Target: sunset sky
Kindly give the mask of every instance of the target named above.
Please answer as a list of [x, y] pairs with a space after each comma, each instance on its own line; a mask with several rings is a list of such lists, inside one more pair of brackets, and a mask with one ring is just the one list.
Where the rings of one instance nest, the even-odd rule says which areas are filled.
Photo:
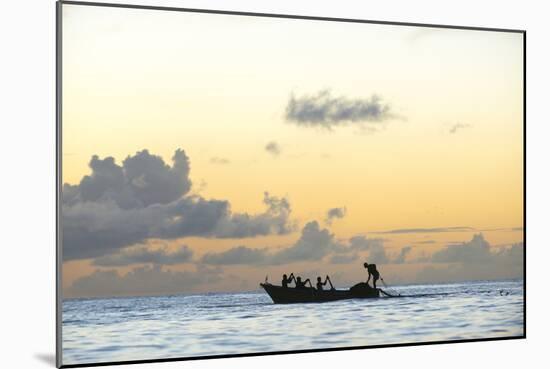
[[267, 276], [278, 284], [282, 273], [294, 272], [310, 278], [330, 274], [335, 284], [344, 287], [366, 278], [363, 261], [375, 261], [385, 280], [391, 283], [441, 282], [474, 279], [518, 278], [523, 276], [523, 34], [511, 33], [268, 18], [63, 5], [63, 120], [62, 124], [63, 236], [63, 297], [127, 295], [252, 290]]

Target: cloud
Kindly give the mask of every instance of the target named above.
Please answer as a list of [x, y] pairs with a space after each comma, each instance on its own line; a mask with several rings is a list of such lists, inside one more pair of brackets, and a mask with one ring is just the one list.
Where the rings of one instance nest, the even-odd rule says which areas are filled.
[[120, 275], [117, 271], [112, 269], [106, 270], [97, 270], [90, 275], [81, 278], [75, 281], [67, 290], [65, 297], [71, 298], [76, 297], [121, 296], [163, 295], [187, 293], [196, 291], [199, 286], [220, 281], [222, 272], [220, 269], [202, 266], [198, 266], [195, 271], [176, 271], [166, 270], [157, 264], [152, 266], [137, 267], [124, 275]]
[[476, 231], [476, 228], [468, 227], [458, 226], [456, 227], [449, 227], [427, 228], [412, 228], [396, 229], [385, 231], [372, 232], [370, 233], [385, 234], [395, 234], [418, 233], [436, 233], [457, 232], [461, 232]]
[[438, 34], [440, 30], [432, 28], [426, 27], [420, 27], [416, 28], [411, 29], [410, 33], [407, 36], [407, 40], [411, 43], [415, 43], [420, 40], [424, 39], [430, 36]]
[[472, 126], [468, 124], [464, 124], [458, 123], [459, 124], [455, 124], [449, 129], [449, 133], [452, 134], [458, 133], [457, 132], [457, 131], [465, 128], [469, 128]]
[[432, 255], [432, 262], [439, 263], [482, 263], [490, 261], [494, 256], [491, 251], [489, 243], [484, 238], [482, 234], [475, 234], [471, 241], [458, 244], [449, 245], [442, 249], [436, 252]]
[[62, 201], [64, 205], [71, 205], [77, 203], [100, 203], [113, 202], [122, 209], [130, 209], [144, 207], [155, 204], [167, 204], [180, 198], [189, 192], [191, 185], [189, 174], [190, 167], [188, 158], [183, 150], [177, 149], [172, 159], [172, 166], [165, 164], [160, 156], [152, 155], [146, 150], [139, 151], [133, 156], [129, 156], [123, 161], [122, 166], [117, 165], [113, 157], [108, 157], [101, 159], [95, 154], [89, 164], [92, 173], [83, 177], [78, 185], [64, 184]]
[[63, 256], [65, 260], [92, 258], [115, 252], [119, 249], [153, 238], [164, 239], [175, 239], [190, 236], [217, 238], [234, 238], [253, 237], [261, 235], [290, 233], [294, 226], [289, 220], [291, 208], [288, 202], [265, 193], [264, 202], [268, 209], [263, 213], [251, 215], [247, 213], [231, 213], [229, 202], [218, 200], [206, 200], [197, 196], [186, 197], [172, 203], [133, 209], [122, 209], [112, 202], [102, 203], [80, 203], [63, 209]]
[[375, 95], [368, 99], [351, 99], [344, 96], [332, 97], [329, 89], [320, 91], [314, 95], [304, 95], [300, 97], [291, 96], [286, 108], [286, 120], [299, 126], [312, 127], [318, 127], [330, 130], [336, 127], [353, 124], [363, 128], [375, 131], [382, 122], [394, 117], [389, 105], [383, 102], [379, 96]]
[[378, 245], [374, 247], [371, 247], [368, 257], [368, 262], [371, 263], [386, 264], [391, 262], [386, 253], [386, 251], [382, 243]]
[[437, 242], [434, 240], [424, 240], [422, 241], [418, 241], [412, 243], [419, 244], [434, 244]]
[[396, 258], [392, 260], [392, 263], [397, 264], [401, 264], [405, 263], [406, 259], [406, 257], [410, 252], [412, 250], [411, 246], [406, 246], [402, 248], [399, 254]]
[[246, 264], [248, 265], [261, 264], [266, 261], [267, 253], [265, 249], [255, 249], [244, 246], [238, 246], [224, 252], [214, 253], [208, 253], [204, 255], [201, 261], [202, 263], [214, 265], [231, 265]]
[[417, 280], [421, 282], [430, 281], [437, 281], [441, 282], [452, 281], [493, 279], [518, 278], [522, 278], [523, 274], [524, 248], [523, 243], [518, 243], [508, 247], [491, 247], [489, 243], [485, 240], [482, 234], [476, 234], [470, 241], [459, 244], [449, 245], [442, 249], [432, 254], [428, 261], [432, 261], [433, 265], [427, 266], [418, 273]]
[[358, 261], [359, 256], [355, 253], [351, 253], [353, 254], [338, 254], [334, 255], [329, 259], [329, 263], [334, 264], [347, 264]]
[[511, 232], [521, 232], [525, 229], [521, 226], [517, 227], [498, 228], [482, 229], [479, 231], [486, 232], [502, 231]]
[[223, 165], [229, 164], [230, 162], [228, 159], [220, 157], [213, 157], [211, 158], [210, 159], [210, 163], [214, 164]]
[[340, 264], [349, 263], [357, 261], [359, 253], [368, 251], [368, 255], [366, 257], [369, 263], [376, 263], [383, 264], [390, 263], [391, 261], [386, 252], [383, 239], [379, 238], [368, 238], [362, 235], [350, 237], [346, 244], [341, 244], [336, 250], [339, 254], [333, 256], [329, 261], [334, 264]]
[[359, 252], [369, 251], [369, 258], [372, 262], [383, 263], [389, 262], [382, 239], [370, 239], [363, 236], [359, 236], [349, 239], [347, 243], [338, 241], [329, 230], [321, 227], [317, 221], [310, 221], [303, 227], [299, 239], [291, 245], [278, 251], [270, 251], [266, 248], [252, 248], [244, 246], [238, 246], [223, 252], [205, 254], [201, 260], [202, 263], [216, 265], [234, 265], [238, 264], [255, 265], [277, 265], [309, 261], [319, 261], [330, 255], [329, 262], [336, 264], [355, 261]]
[[325, 223], [329, 225], [331, 225], [334, 219], [341, 219], [345, 217], [347, 211], [345, 207], [341, 207], [343, 208], [332, 208], [328, 210], [325, 219]]
[[282, 250], [276, 253], [272, 257], [272, 262], [276, 264], [281, 264], [298, 261], [313, 261], [320, 260], [331, 252], [337, 250], [342, 247], [334, 240], [334, 235], [326, 229], [321, 229], [317, 221], [311, 221], [304, 226], [300, 237], [295, 244], [288, 248]]
[[340, 250], [342, 246], [338, 242], [334, 240], [334, 235], [330, 233], [327, 229], [321, 229], [317, 221], [311, 221], [303, 227], [300, 237], [295, 243], [288, 247], [275, 252], [270, 252], [265, 248], [259, 249], [255, 249], [244, 246], [239, 246], [220, 253], [209, 253], [204, 255], [200, 262], [207, 264], [221, 265], [244, 264], [269, 265], [277, 265], [296, 262], [307, 261], [315, 261], [320, 260], [332, 252]]
[[383, 239], [379, 238], [368, 238], [364, 236], [360, 235], [361, 236], [354, 236], [349, 239], [349, 249], [359, 251], [380, 250], [383, 246]]
[[135, 264], [142, 264], [147, 263], [163, 265], [172, 265], [179, 264], [191, 261], [194, 252], [186, 245], [182, 245], [175, 250], [171, 251], [166, 247], [154, 249], [150, 249], [146, 246], [131, 247], [122, 250], [114, 254], [105, 255], [95, 259], [94, 260], [93, 264], [99, 266], [125, 266]]
[[295, 230], [295, 224], [290, 220], [291, 208], [290, 204], [286, 198], [282, 198], [271, 196], [268, 192], [264, 192], [264, 196], [263, 203], [267, 208], [265, 212], [259, 214], [251, 215], [247, 213], [227, 213], [217, 221], [216, 226], [211, 233], [206, 235], [219, 238], [239, 238], [261, 236], [271, 234], [282, 235], [290, 233]]
[[[384, 239], [378, 238], [368, 238], [364, 236], [355, 236], [349, 239], [347, 248], [356, 252], [369, 251], [368, 256], [365, 257], [369, 263], [382, 264], [401, 264], [405, 262], [406, 257], [412, 249], [409, 245], [401, 249], [399, 255], [392, 259], [388, 254], [384, 244]], [[350, 254], [348, 258], [351, 261], [356, 261], [356, 258], [352, 258]], [[335, 259], [339, 260], [343, 260], [347, 259], [343, 257]]]
[[264, 149], [269, 153], [274, 156], [279, 156], [281, 152], [281, 148], [279, 144], [278, 143], [274, 141], [269, 141], [271, 142], [267, 143]]
[[140, 243], [152, 238], [165, 239], [175, 239], [190, 236], [217, 238], [232, 238], [253, 237], [271, 234], [287, 234], [294, 230], [294, 225], [290, 220], [291, 207], [288, 200], [264, 193], [265, 212], [256, 214], [232, 213], [230, 202], [223, 200], [207, 200], [198, 195], [189, 194], [191, 183], [189, 179], [189, 161], [183, 150], [177, 150], [173, 158], [173, 166], [166, 165], [160, 157], [151, 155], [145, 150], [124, 160], [122, 167], [117, 165], [113, 158], [100, 159], [95, 155], [90, 162], [91, 175], [85, 176], [78, 185], [65, 184], [63, 188], [62, 213], [63, 259], [67, 260], [95, 258], [116, 252], [123, 248]]

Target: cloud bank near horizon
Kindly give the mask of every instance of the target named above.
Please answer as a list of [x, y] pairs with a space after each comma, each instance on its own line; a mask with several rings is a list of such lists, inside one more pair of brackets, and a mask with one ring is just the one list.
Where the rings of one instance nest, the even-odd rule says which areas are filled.
[[166, 269], [159, 265], [145, 266], [137, 267], [125, 274], [120, 274], [116, 269], [104, 270], [96, 270], [91, 274], [75, 281], [67, 290], [66, 297], [75, 297], [132, 296], [149, 295], [162, 295], [190, 293], [207, 284], [219, 282], [222, 278], [222, 269], [198, 265], [193, 271], [174, 271]]
[[317, 221], [310, 221], [302, 228], [300, 236], [292, 245], [274, 252], [266, 248], [252, 248], [240, 245], [222, 252], [208, 253], [203, 256], [200, 262], [213, 265], [278, 265], [311, 261], [320, 261], [330, 256], [329, 262], [339, 263], [352, 262], [352, 255], [357, 256], [359, 252], [370, 251], [369, 259], [381, 263], [389, 260], [384, 249], [383, 240], [378, 238], [367, 238], [363, 236], [352, 237], [346, 242], [336, 240], [335, 235], [325, 228], [321, 228]]
[[[218, 239], [255, 237], [271, 235], [285, 235], [296, 231], [296, 224], [291, 218], [291, 205], [287, 198], [263, 194], [264, 211], [259, 213], [233, 212], [228, 200], [207, 199], [192, 193], [192, 182], [190, 178], [190, 161], [184, 150], [176, 150], [170, 163], [165, 163], [162, 158], [143, 150], [127, 157], [120, 165], [112, 157], [100, 158], [94, 155], [89, 162], [91, 173], [83, 177], [78, 184], [65, 184], [62, 193], [63, 249], [64, 261], [91, 259], [91, 265], [99, 267], [93, 274], [77, 279], [68, 290], [70, 296], [91, 296], [180, 293], [190, 292], [225, 279], [225, 267], [246, 266], [261, 269], [296, 263], [322, 264], [326, 269], [367, 260], [380, 265], [420, 264], [421, 268], [412, 281], [454, 281], [464, 279], [485, 279], [521, 277], [523, 272], [523, 244], [516, 244], [509, 247], [491, 247], [480, 233], [467, 242], [448, 245], [420, 258], [412, 245], [397, 250], [387, 247], [383, 238], [359, 235], [340, 240], [328, 229], [322, 227], [318, 221], [310, 221], [305, 224], [296, 240], [283, 248], [276, 249], [267, 244], [262, 248], [254, 248], [238, 244], [226, 250], [203, 254], [185, 244], [157, 247], [152, 247], [150, 241], [159, 242], [192, 236]], [[455, 226], [447, 227], [393, 229], [369, 234], [389, 234], [471, 232], [478, 231], [471, 227]], [[323, 220], [327, 225], [346, 216], [346, 207], [328, 209]], [[195, 271], [176, 271], [169, 267], [187, 263], [183, 268], [194, 267]], [[486, 230], [520, 231], [521, 227]], [[131, 267], [129, 273], [121, 274], [121, 267]], [[423, 240], [416, 244], [434, 243], [434, 240]]]
[[124, 266], [136, 264], [174, 265], [189, 262], [191, 261], [194, 253], [187, 245], [182, 245], [173, 250], [169, 250], [166, 246], [159, 248], [151, 249], [146, 246], [129, 247], [121, 250], [116, 253], [102, 256], [93, 260], [93, 265], [106, 267], [113, 266]]
[[430, 281], [446, 281], [508, 279], [523, 277], [524, 251], [524, 243], [520, 242], [507, 247], [491, 247], [482, 234], [474, 234], [470, 241], [457, 244], [451, 244], [435, 252], [431, 256], [418, 261], [431, 263], [417, 274], [416, 278], [419, 282]]

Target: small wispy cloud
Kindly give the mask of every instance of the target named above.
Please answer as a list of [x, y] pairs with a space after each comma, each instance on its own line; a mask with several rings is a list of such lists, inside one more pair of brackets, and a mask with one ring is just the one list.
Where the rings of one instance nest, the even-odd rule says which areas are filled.
[[461, 232], [476, 231], [476, 229], [471, 227], [456, 226], [454, 227], [446, 227], [424, 228], [410, 228], [396, 229], [384, 231], [372, 232], [370, 233], [385, 234], [396, 234], [419, 233], [434, 233], [457, 232]]
[[220, 157], [213, 157], [211, 158], [210, 159], [210, 163], [220, 165], [225, 165], [230, 163], [230, 161], [228, 159]]
[[501, 228], [492, 228], [482, 229], [479, 231], [486, 232], [495, 232], [499, 231], [514, 232], [519, 232], [524, 230], [525, 229], [521, 226], [517, 227], [513, 227]]
[[412, 242], [415, 244], [434, 244], [437, 242], [434, 240], [422, 240], [424, 241], [420, 241]]
[[455, 124], [449, 129], [449, 133], [451, 134], [455, 134], [456, 133], [460, 130], [467, 128], [471, 128], [472, 127], [470, 124], [466, 124], [458, 123], [456, 124]]
[[273, 141], [269, 141], [264, 148], [267, 152], [274, 156], [279, 156], [281, 153], [281, 149], [280, 145], [277, 142]]
[[337, 219], [341, 219], [345, 217], [347, 212], [346, 206], [341, 208], [335, 207], [337, 208], [332, 208], [327, 211], [325, 218], [325, 223], [329, 225], [331, 225], [334, 220]]
[[406, 40], [410, 43], [416, 43], [416, 42], [437, 34], [442, 32], [441, 31], [441, 30], [437, 28], [425, 27], [415, 27], [409, 31], [411, 32], [406, 34]]

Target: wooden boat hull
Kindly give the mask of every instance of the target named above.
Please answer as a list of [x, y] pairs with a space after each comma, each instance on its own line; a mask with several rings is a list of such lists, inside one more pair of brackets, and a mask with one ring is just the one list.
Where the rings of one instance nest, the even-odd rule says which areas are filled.
[[357, 298], [375, 298], [380, 297], [379, 291], [372, 288], [364, 283], [360, 283], [347, 290], [327, 290], [319, 291], [313, 288], [301, 288], [301, 289], [278, 286], [267, 283], [261, 283], [260, 285], [267, 293], [271, 298], [275, 304], [300, 303], [318, 303]]

